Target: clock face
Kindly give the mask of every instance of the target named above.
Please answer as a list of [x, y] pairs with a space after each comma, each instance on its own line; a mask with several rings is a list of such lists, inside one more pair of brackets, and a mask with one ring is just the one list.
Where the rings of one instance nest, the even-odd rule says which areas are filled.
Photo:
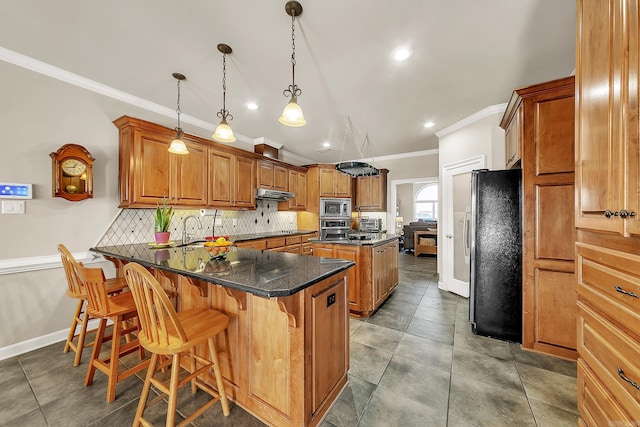
[[75, 159], [67, 159], [62, 162], [61, 167], [64, 173], [70, 176], [79, 176], [83, 174], [86, 170], [86, 164], [79, 160]]

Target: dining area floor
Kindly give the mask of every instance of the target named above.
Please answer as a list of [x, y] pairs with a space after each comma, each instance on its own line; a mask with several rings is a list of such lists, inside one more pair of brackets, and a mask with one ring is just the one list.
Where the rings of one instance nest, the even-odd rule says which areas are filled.
[[[576, 426], [578, 418], [576, 399], [577, 391], [575, 362], [521, 350], [520, 345], [472, 334], [468, 319], [469, 300], [437, 289], [436, 257], [425, 255], [417, 257], [402, 251], [399, 255], [399, 286], [376, 313], [367, 319], [350, 319], [350, 366], [348, 383], [320, 425], [324, 427], [455, 426]], [[0, 426], [115, 426], [131, 425], [141, 392], [144, 371], [118, 383], [115, 402], [107, 403], [105, 399], [106, 376], [97, 374], [92, 385], [85, 388], [83, 383], [90, 351], [85, 349], [80, 366], [73, 367], [73, 352], [64, 354], [63, 342], [0, 361]], [[190, 424], [194, 426], [265, 426], [262, 422], [238, 406], [231, 404], [231, 414], [224, 418], [220, 405], [214, 405]], [[209, 397], [203, 392], [193, 395], [186, 386], [178, 396], [178, 413], [187, 414]], [[154, 424], [163, 426], [167, 405], [163, 402], [150, 408]], [[120, 360], [125, 365], [134, 363], [138, 355], [132, 354]]]

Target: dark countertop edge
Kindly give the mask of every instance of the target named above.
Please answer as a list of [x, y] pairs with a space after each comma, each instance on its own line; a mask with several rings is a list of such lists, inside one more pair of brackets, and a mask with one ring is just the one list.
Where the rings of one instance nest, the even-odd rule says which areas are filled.
[[317, 230], [293, 230], [290, 232], [275, 232], [255, 233], [249, 234], [229, 235], [229, 237], [233, 242], [248, 241], [261, 239], [275, 237], [284, 237], [301, 235], [317, 233]]
[[102, 252], [97, 248], [90, 248], [91, 251], [104, 255], [137, 263], [143, 266], [173, 273], [232, 289], [246, 292], [250, 294], [268, 298], [291, 296], [325, 279], [356, 265], [353, 261], [342, 260], [338, 259], [340, 261], [344, 261], [344, 264], [333, 270], [317, 277], [312, 280], [294, 288], [286, 290], [281, 290], [265, 291], [240, 284], [236, 282], [232, 282], [219, 278], [211, 278], [211, 280], [193, 272], [175, 269], [168, 267], [160, 266], [157, 264], [123, 256], [115, 256], [111, 254]]
[[308, 240], [312, 243], [317, 243], [334, 244], [356, 246], [369, 246], [373, 247], [390, 242], [394, 240], [398, 240], [400, 236], [398, 235], [390, 235], [385, 238], [380, 239], [364, 240], [332, 240], [312, 239]]

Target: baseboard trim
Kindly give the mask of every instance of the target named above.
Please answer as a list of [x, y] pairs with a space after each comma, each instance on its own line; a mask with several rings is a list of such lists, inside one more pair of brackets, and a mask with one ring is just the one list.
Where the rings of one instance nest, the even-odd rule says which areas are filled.
[[[32, 338], [24, 341], [0, 348], [0, 360], [2, 360], [17, 356], [35, 350], [66, 340], [69, 329], [64, 329], [41, 336]], [[88, 324], [88, 330], [97, 328], [99, 320], [97, 319], [91, 319]]]

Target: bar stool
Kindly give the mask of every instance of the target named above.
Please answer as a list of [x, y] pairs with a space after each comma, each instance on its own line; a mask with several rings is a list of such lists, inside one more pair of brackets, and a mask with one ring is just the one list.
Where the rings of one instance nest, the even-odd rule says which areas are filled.
[[[85, 343], [86, 334], [96, 330], [87, 331], [88, 322], [91, 316], [86, 311], [86, 303], [87, 299], [85, 287], [78, 273], [78, 267], [82, 263], [78, 263], [67, 248], [63, 244], [59, 244], [57, 247], [60, 254], [68, 285], [67, 296], [78, 300], [74, 315], [65, 344], [63, 352], [66, 353], [71, 349], [76, 353], [74, 360], [74, 366], [78, 366], [81, 360], [83, 349], [92, 345], [94, 342]], [[105, 283], [109, 293], [116, 293], [127, 287], [125, 278], [114, 278], [112, 279], [107, 279]], [[80, 332], [76, 333], [78, 325], [80, 325]], [[76, 337], [78, 337], [77, 343], [73, 343]]]
[[[105, 282], [105, 277], [102, 269], [79, 266], [78, 270], [86, 288], [88, 301], [87, 312], [92, 316], [100, 319], [96, 334], [95, 342], [84, 383], [85, 386], [92, 385], [96, 369], [106, 374], [108, 378], [107, 393], [107, 402], [112, 402], [115, 398], [116, 386], [118, 382], [146, 368], [149, 364], [149, 360], [144, 360], [144, 349], [140, 346], [137, 338], [121, 343], [122, 336], [138, 331], [137, 320], [138, 313], [131, 292], [123, 292], [109, 297]], [[139, 350], [139, 355], [141, 362], [130, 368], [120, 372], [119, 365], [119, 358]], [[109, 357], [100, 360], [100, 355], [102, 344], [111, 340], [111, 349]], [[113, 333], [109, 336], [104, 336], [108, 320], [113, 321]], [[126, 326], [129, 320], [134, 320], [134, 326]]]
[[[124, 274], [138, 309], [141, 329], [139, 335], [140, 344], [152, 354], [151, 359], [133, 424], [134, 427], [141, 424], [150, 425], [143, 417], [146, 408], [162, 400], [165, 395], [161, 394], [147, 405], [151, 384], [168, 396], [168, 405], [166, 426], [175, 426], [178, 389], [191, 382], [192, 394], [199, 388], [214, 397], [180, 423], [185, 426], [220, 399], [224, 415], [228, 416], [230, 411], [219, 366], [217, 351], [214, 340], [215, 336], [227, 328], [229, 321], [229, 317], [218, 311], [207, 308], [195, 308], [176, 312], [165, 292], [156, 279], [143, 267], [136, 263], [129, 263], [124, 268]], [[181, 355], [186, 351], [190, 352], [189, 374], [181, 380], [179, 379]], [[198, 376], [213, 367], [217, 388], [217, 392], [210, 387]], [[169, 385], [154, 377], [156, 370], [167, 366], [171, 363], [171, 371]], [[195, 347], [206, 341], [208, 345], [209, 360], [196, 354]], [[173, 358], [158, 364], [159, 357], [165, 355]]]

